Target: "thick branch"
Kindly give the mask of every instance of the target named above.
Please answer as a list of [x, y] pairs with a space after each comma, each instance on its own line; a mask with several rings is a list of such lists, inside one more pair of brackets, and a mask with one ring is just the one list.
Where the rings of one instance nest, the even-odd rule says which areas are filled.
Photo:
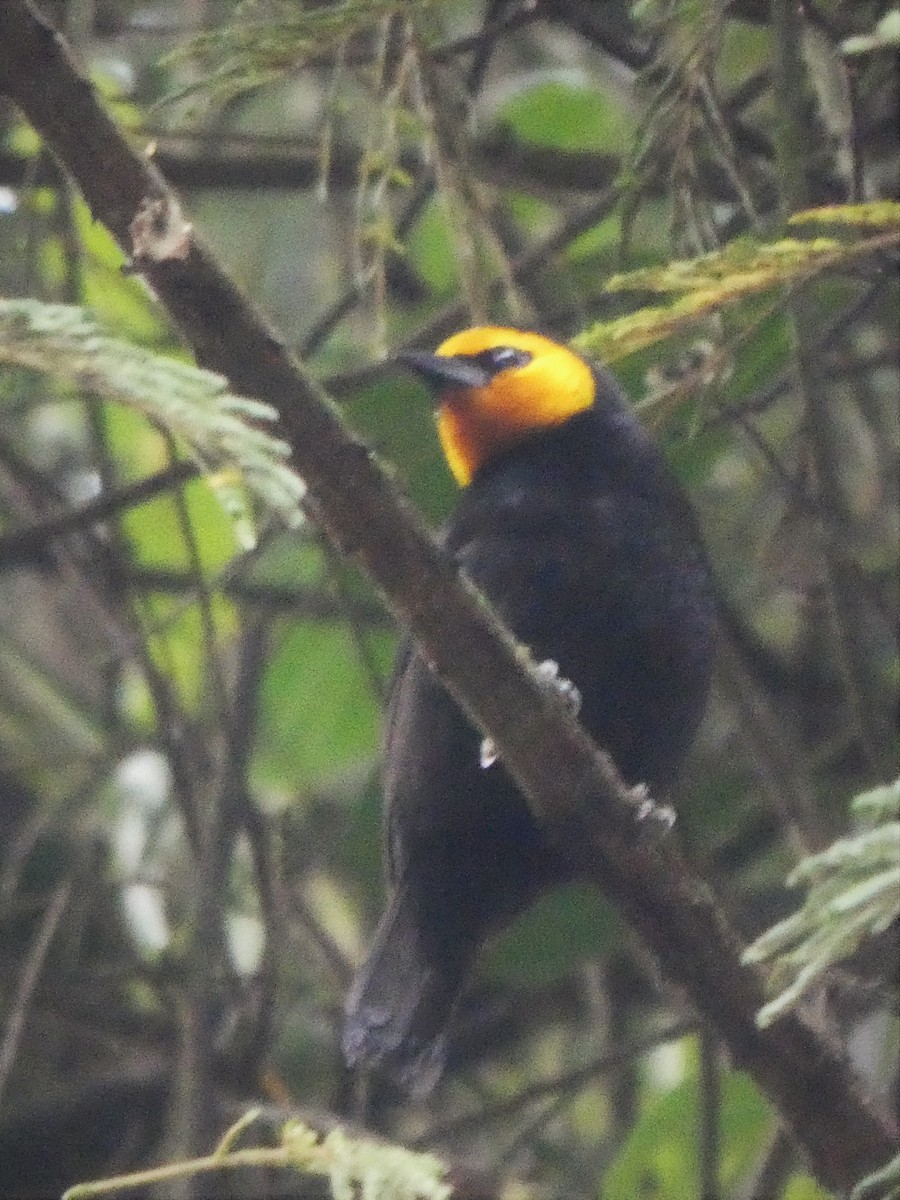
[[[749, 1072], [773, 1102], [807, 1154], [814, 1173], [827, 1185], [845, 1189], [894, 1153], [893, 1124], [836, 1052], [793, 1013], [763, 1031], [753, 1021], [764, 995], [759, 975], [740, 964], [739, 949], [707, 888], [691, 874], [670, 839], [654, 819], [638, 820], [638, 807], [613, 768], [555, 696], [544, 690], [524, 667], [523, 656], [480, 597], [439, 552], [408, 505], [397, 496], [365, 446], [350, 435], [334, 405], [292, 357], [187, 226], [158, 262], [151, 235], [139, 265], [202, 362], [226, 374], [235, 390], [278, 404], [297, 468], [307, 482], [314, 511], [336, 545], [371, 575], [445, 683], [480, 725], [491, 733], [506, 763], [528, 795], [534, 811], [589, 876], [597, 881], [653, 949], [668, 976], [687, 991], [694, 1005], [717, 1028], [737, 1064]], [[63, 43], [24, 0], [6, 0], [0, 7], [0, 82], [77, 181], [97, 218], [103, 220], [129, 252], [132, 221], [155, 200], [170, 214], [176, 202], [153, 167], [132, 152], [73, 65]]]
[[[363, 169], [364, 150], [358, 146], [339, 144], [331, 151], [327, 175], [323, 178], [319, 146], [298, 145], [294, 139], [267, 139], [261, 136], [226, 139], [210, 148], [206, 140], [183, 133], [155, 133], [149, 129], [144, 137], [154, 148], [152, 160], [169, 181], [192, 192], [206, 188], [258, 189], [304, 191], [326, 182], [329, 194], [357, 189]], [[474, 145], [473, 163], [482, 179], [493, 183], [508, 182], [523, 191], [539, 194], [594, 193], [614, 180], [621, 165], [617, 156], [532, 146], [507, 135], [480, 138]], [[36, 172], [33, 156], [0, 150], [0, 185], [15, 186], [46, 183], [47, 168]], [[419, 154], [408, 151], [400, 157], [397, 166], [414, 177], [422, 170]]]

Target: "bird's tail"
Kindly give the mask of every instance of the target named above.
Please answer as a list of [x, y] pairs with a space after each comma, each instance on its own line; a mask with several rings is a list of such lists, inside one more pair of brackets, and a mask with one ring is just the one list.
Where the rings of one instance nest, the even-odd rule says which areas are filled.
[[475, 952], [452, 938], [433, 933], [423, 926], [421, 906], [402, 883], [396, 890], [377, 928], [367, 959], [357, 973], [346, 1002], [342, 1047], [348, 1067], [372, 1072], [401, 1086], [406, 1091], [422, 1094], [433, 1088], [444, 1066], [447, 1031]]

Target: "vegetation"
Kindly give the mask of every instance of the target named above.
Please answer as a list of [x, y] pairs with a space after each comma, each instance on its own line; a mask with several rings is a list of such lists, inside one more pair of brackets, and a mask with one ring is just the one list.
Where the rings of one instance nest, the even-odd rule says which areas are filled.
[[[89, 1178], [169, 1165], [142, 1182], [242, 1195], [622, 1197], [811, 1200], [855, 1184], [868, 1200], [896, 1193], [887, 1153], [853, 1174], [854, 1147], [837, 1145], [831, 1174], [785, 1135], [753, 1059], [732, 1063], [733, 1038], [655, 968], [620, 896], [586, 884], [551, 896], [498, 940], [482, 967], [451, 1044], [451, 1070], [432, 1096], [415, 1100], [345, 1079], [338, 1050], [342, 998], [380, 907], [378, 728], [397, 634], [376, 590], [333, 545], [335, 497], [346, 476], [302, 406], [325, 391], [434, 527], [455, 496], [418, 388], [390, 366], [390, 354], [484, 320], [539, 327], [612, 364], [684, 482], [703, 520], [722, 613], [717, 683], [705, 726], [676, 796], [675, 838], [767, 973], [771, 1030], [798, 1012], [845, 1041], [867, 1113], [881, 1114], [896, 1080], [897, 757], [898, 473], [896, 11], [879, 0], [821, 0], [799, 12], [789, 0], [649, 0], [636, 4], [341, 1], [312, 6], [275, 1], [45, 3], [115, 122], [107, 131], [61, 61], [48, 56], [39, 82], [21, 59], [33, 18], [26, 0], [6, 0], [0, 21], [0, 231], [0, 459], [0, 1196], [51, 1195]], [[338, 543], [371, 571], [380, 511], [356, 509]], [[146, 189], [120, 130], [181, 193], [181, 207]], [[279, 341], [258, 337], [244, 293], [266, 314], [306, 372], [296, 389]], [[228, 290], [204, 256], [206, 242], [242, 290]]]

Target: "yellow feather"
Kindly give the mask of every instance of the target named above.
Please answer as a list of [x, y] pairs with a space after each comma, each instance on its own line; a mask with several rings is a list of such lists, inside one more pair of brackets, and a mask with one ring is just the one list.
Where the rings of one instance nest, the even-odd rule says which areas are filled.
[[529, 433], [559, 424], [593, 404], [596, 383], [589, 365], [570, 349], [539, 334], [500, 327], [487, 326], [468, 329], [454, 335], [437, 347], [437, 356], [470, 356], [503, 346], [528, 352], [532, 357], [526, 364], [498, 372], [485, 387], [452, 389], [442, 394], [437, 413], [438, 432], [448, 465], [461, 486], [467, 485], [482, 464]]

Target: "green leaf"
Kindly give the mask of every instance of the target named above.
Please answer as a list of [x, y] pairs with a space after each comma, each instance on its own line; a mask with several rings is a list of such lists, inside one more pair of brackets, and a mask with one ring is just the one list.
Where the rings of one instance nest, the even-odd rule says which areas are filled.
[[490, 953], [488, 967], [495, 977], [512, 984], [548, 982], [563, 975], [579, 963], [604, 954], [612, 949], [622, 929], [618, 917], [592, 886], [574, 884], [553, 891], [543, 897], [505, 933]]
[[[700, 1173], [698, 1154], [699, 1090], [697, 1078], [691, 1078], [663, 1095], [655, 1095], [650, 1099], [621, 1151], [603, 1179], [602, 1200], [694, 1200], [700, 1193]], [[721, 1130], [720, 1177], [724, 1194], [730, 1194], [749, 1172], [762, 1149], [772, 1125], [771, 1111], [748, 1077], [729, 1070], [721, 1078]]]
[[497, 113], [497, 119], [524, 140], [566, 151], [616, 150], [631, 136], [634, 126], [628, 119], [624, 105], [613, 102], [599, 90], [564, 80], [552, 79], [542, 81], [522, 91], [504, 104]]
[[[363, 672], [349, 631], [341, 626], [307, 624], [288, 630], [270, 660], [262, 690], [257, 754], [253, 766], [253, 777], [260, 788], [280, 795], [288, 785], [292, 797], [301, 788], [335, 782], [334, 775], [371, 758], [378, 739], [381, 709]], [[369, 635], [378, 659], [385, 663], [392, 651], [393, 640], [386, 634]]]
[[[186, 604], [181, 597], [150, 595], [144, 601], [144, 610], [149, 616], [148, 648], [159, 670], [174, 687], [181, 701], [189, 711], [197, 711], [205, 697], [208, 678], [206, 657], [198, 649], [204, 645], [204, 627], [199, 603]], [[211, 618], [220, 642], [224, 645], [236, 626], [233, 606], [222, 597], [213, 596], [210, 601]]]
[[833, 1200], [833, 1193], [827, 1192], [814, 1181], [810, 1176], [794, 1174], [788, 1181], [782, 1194], [781, 1200]]
[[[133, 561], [138, 565], [149, 568], [187, 570], [192, 569], [193, 563], [184, 534], [179, 506], [173, 496], [157, 496], [138, 507], [130, 508], [121, 519], [122, 527], [131, 545]], [[205, 482], [197, 479], [184, 487], [184, 503], [192, 526], [203, 534], [196, 539], [196, 549], [202, 569], [208, 573], [208, 582], [215, 582], [211, 577], [234, 557], [236, 546], [234, 525]]]
[[429, 201], [407, 240], [406, 251], [411, 264], [437, 298], [455, 296], [458, 289], [458, 266], [455, 256], [454, 244], [448, 227], [445, 205], [436, 197]]

